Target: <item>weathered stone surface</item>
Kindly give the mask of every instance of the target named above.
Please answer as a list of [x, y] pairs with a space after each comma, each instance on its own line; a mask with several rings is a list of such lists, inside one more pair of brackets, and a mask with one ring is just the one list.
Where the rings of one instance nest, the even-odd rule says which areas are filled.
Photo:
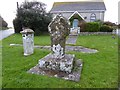
[[76, 43], [78, 36], [76, 35], [69, 35], [68, 40], [67, 38], [66, 44], [76, 44]]
[[21, 34], [22, 32], [23, 42], [24, 54], [25, 56], [33, 54], [34, 50], [34, 31], [30, 29], [26, 29], [20, 32]]
[[80, 32], [79, 36], [80, 35], [111, 35], [116, 33], [113, 32]]
[[33, 34], [35, 32], [33, 30], [28, 28], [29, 29], [25, 29], [19, 33], [26, 34]]
[[[28, 72], [33, 73], [39, 74], [52, 76], [56, 77], [60, 77], [65, 79], [68, 80], [79, 81], [80, 76], [80, 72], [78, 71], [81, 71], [82, 65], [81, 67], [82, 63], [79, 64], [81, 65], [77, 65], [78, 63], [77, 64], [75, 63], [77, 66], [77, 67], [75, 66], [73, 67], [75, 60], [75, 55], [65, 54], [65, 48], [66, 36], [68, 36], [70, 31], [69, 32], [70, 28], [70, 25], [69, 25], [67, 20], [63, 17], [61, 15], [57, 15], [49, 25], [50, 26], [48, 26], [51, 38], [51, 47], [52, 53], [49, 54], [43, 58], [39, 60], [38, 65], [28, 71]], [[73, 70], [77, 70], [77, 73], [76, 71], [74, 72]], [[49, 48], [48, 46], [47, 48]]]
[[78, 82], [80, 81], [81, 71], [83, 66], [83, 62], [82, 64], [81, 60], [75, 60], [74, 68], [73, 69], [71, 73], [68, 73], [61, 71], [52, 70], [48, 69], [50, 70], [46, 70], [44, 69], [39, 67], [39, 64], [30, 69], [28, 72], [29, 73], [41, 75], [46, 75], [50, 77], [63, 78], [61, 79], [69, 80], [73, 81]]
[[66, 36], [68, 36], [70, 32], [70, 26], [68, 20], [63, 17], [64, 16], [58, 15], [52, 20], [52, 21], [49, 25], [48, 27], [51, 38], [51, 42], [52, 52], [55, 56], [56, 54], [56, 58], [58, 56], [59, 57], [60, 56], [64, 56], [65, 52], [65, 48]]
[[66, 53], [64, 57], [60, 57], [58, 58], [54, 57], [54, 54], [49, 54], [43, 58], [39, 60], [39, 67], [44, 69], [45, 70], [51, 70], [64, 71], [68, 73], [70, 73], [71, 72], [73, 67], [73, 63], [75, 59], [75, 56], [73, 55], [67, 54]]
[[[95, 53], [100, 52], [98, 50], [87, 48], [80, 46], [66, 46], [65, 48], [66, 52], [71, 51], [73, 51], [85, 53]], [[51, 50], [51, 46], [34, 46], [34, 48], [46, 49]], [[10, 46], [23, 46], [20, 44], [10, 44]]]

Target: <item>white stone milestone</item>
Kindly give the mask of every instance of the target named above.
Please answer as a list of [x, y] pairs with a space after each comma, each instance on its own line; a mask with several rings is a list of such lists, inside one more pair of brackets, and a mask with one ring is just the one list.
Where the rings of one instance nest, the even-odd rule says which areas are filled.
[[23, 42], [24, 54], [25, 56], [33, 54], [34, 50], [34, 31], [30, 29], [26, 29], [20, 32], [21, 34], [22, 32]]

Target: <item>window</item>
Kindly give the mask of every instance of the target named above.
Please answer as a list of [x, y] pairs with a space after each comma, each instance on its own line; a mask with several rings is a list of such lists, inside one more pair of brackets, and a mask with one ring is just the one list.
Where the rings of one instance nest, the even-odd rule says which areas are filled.
[[91, 14], [90, 19], [91, 23], [92, 22], [96, 20], [96, 15], [95, 14]]

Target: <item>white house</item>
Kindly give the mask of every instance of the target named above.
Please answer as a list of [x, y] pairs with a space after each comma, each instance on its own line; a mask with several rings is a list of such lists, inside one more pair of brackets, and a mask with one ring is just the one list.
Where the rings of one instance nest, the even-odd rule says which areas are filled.
[[61, 14], [68, 19], [71, 23], [71, 27], [73, 28], [77, 28], [79, 24], [81, 21], [92, 22], [98, 20], [104, 21], [104, 14], [106, 10], [106, 8], [104, 2], [101, 0], [97, 1], [97, 0], [95, 1], [85, 1], [69, 2], [54, 2], [52, 9], [51, 8], [50, 13], [54, 14], [53, 15], [53, 17], [57, 15], [57, 14]]

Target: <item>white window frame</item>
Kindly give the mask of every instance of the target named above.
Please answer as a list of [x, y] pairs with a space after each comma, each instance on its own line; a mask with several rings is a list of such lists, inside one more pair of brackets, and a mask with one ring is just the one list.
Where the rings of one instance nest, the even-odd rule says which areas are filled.
[[90, 21], [92, 22], [96, 20], [96, 14], [94, 13], [92, 13], [90, 17]]

